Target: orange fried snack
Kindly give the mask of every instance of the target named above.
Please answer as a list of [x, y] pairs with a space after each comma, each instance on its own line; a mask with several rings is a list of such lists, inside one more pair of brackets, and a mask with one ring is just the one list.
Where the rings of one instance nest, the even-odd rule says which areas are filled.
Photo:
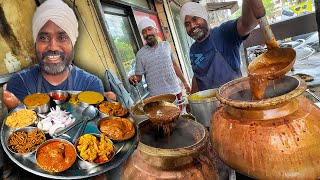
[[125, 108], [123, 108], [119, 102], [110, 102], [106, 101], [101, 103], [100, 103], [98, 108], [99, 108], [100, 111], [105, 114], [112, 116], [124, 116], [127, 112]]

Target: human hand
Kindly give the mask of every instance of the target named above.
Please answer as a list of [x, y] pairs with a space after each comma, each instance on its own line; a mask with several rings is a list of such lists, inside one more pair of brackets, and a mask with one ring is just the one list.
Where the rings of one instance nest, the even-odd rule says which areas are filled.
[[110, 99], [116, 101], [117, 97], [116, 99], [116, 94], [110, 91], [109, 92], [105, 92], [104, 95], [105, 97]]
[[260, 19], [262, 17], [266, 15], [266, 13], [262, 0], [251, 0], [250, 2], [252, 11], [254, 15], [257, 18], [255, 19]]
[[5, 104], [9, 111], [10, 110], [11, 110], [21, 103], [19, 99], [12, 93], [6, 90], [4, 90], [3, 99], [4, 104]]
[[190, 95], [191, 93], [191, 88], [189, 84], [188, 83], [184, 83], [184, 86], [187, 94]]
[[134, 75], [132, 75], [129, 79], [129, 83], [134, 86], [135, 86], [139, 83], [137, 77]]

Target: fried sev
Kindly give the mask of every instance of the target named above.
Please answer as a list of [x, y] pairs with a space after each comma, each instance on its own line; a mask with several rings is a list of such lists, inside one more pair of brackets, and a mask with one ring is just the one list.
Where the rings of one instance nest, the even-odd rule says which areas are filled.
[[8, 146], [13, 152], [20, 153], [26, 153], [31, 152], [37, 149], [37, 147], [41, 145], [46, 139], [45, 135], [38, 129], [36, 129], [30, 132], [22, 131], [17, 132], [13, 132], [10, 136], [8, 140]]

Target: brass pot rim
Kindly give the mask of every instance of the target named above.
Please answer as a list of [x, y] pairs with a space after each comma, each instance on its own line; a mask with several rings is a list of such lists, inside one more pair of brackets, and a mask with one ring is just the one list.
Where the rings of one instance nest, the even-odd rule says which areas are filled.
[[175, 158], [187, 156], [191, 155], [196, 154], [202, 149], [209, 140], [209, 134], [205, 127], [203, 126], [199, 123], [195, 121], [193, 122], [196, 123], [197, 123], [202, 127], [204, 132], [203, 135], [200, 140], [196, 143], [192, 145], [180, 148], [172, 149], [163, 149], [150, 146], [149, 146], [145, 144], [140, 141], [138, 144], [138, 145], [137, 149], [141, 151], [141, 152], [150, 156], [165, 157], [170, 157]]
[[226, 105], [232, 106], [233, 107], [246, 109], [249, 108], [263, 108], [273, 106], [284, 103], [292, 99], [297, 97], [303, 93], [307, 88], [307, 83], [299, 78], [298, 77], [290, 76], [285, 76], [288, 77], [293, 78], [297, 80], [298, 84], [297, 88], [285, 94], [275, 97], [264, 99], [257, 101], [244, 101], [234, 100], [227, 97], [222, 94], [229, 88], [234, 85], [242, 82], [249, 81], [249, 77], [244, 77], [233, 80], [225, 84], [219, 88], [216, 95], [220, 102]]

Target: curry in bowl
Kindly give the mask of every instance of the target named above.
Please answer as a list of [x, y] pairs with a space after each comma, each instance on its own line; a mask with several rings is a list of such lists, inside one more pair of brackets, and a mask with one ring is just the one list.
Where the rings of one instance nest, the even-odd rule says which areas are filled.
[[72, 166], [76, 159], [76, 151], [74, 147], [69, 141], [61, 139], [50, 139], [41, 145], [38, 149], [36, 154], [37, 166], [48, 172], [61, 172], [71, 167]]
[[26, 109], [21, 109], [11, 114], [6, 118], [5, 123], [8, 126], [12, 128], [19, 128], [28, 126], [32, 124], [36, 121], [37, 117], [36, 113], [34, 111]]
[[76, 147], [79, 158], [90, 163], [100, 164], [105, 163], [111, 160], [115, 154], [115, 149], [113, 144], [111, 140], [106, 136], [102, 134], [101, 135], [95, 134], [84, 134], [77, 140], [75, 145]]
[[27, 106], [33, 107], [40, 106], [44, 105], [50, 102], [50, 96], [48, 94], [40, 93], [36, 93], [28, 95], [24, 98], [23, 103]]
[[97, 125], [100, 132], [108, 137], [112, 140], [115, 140], [120, 141], [130, 139], [135, 133], [135, 129], [133, 123], [130, 119], [126, 118], [118, 118], [120, 117], [112, 118], [107, 117], [100, 120], [99, 119], [98, 125]]

